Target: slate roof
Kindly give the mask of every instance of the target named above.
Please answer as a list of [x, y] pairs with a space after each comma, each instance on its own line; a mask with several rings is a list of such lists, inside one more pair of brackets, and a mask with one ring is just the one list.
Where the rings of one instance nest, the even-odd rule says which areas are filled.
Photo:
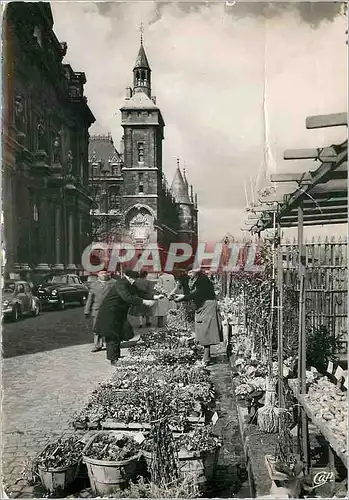
[[143, 92], [135, 92], [133, 96], [129, 99], [125, 100], [123, 107], [120, 109], [150, 109], [157, 110], [159, 109], [149, 97]]
[[134, 69], [149, 69], [150, 71], [150, 68], [145, 51], [143, 44], [141, 44], [138, 54]]
[[175, 199], [176, 203], [186, 203], [191, 204], [191, 203], [188, 192], [188, 187], [184, 180], [181, 172], [179, 167], [177, 167], [172, 183], [171, 188], [171, 192]]
[[120, 158], [120, 156], [113, 144], [112, 138], [110, 134], [106, 135], [100, 135], [90, 136], [89, 143], [89, 162], [98, 162], [102, 160], [106, 163], [109, 161], [114, 161], [118, 158]]

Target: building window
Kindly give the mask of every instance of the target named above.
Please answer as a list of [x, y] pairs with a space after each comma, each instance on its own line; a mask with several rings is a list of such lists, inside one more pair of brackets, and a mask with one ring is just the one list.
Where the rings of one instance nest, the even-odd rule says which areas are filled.
[[116, 165], [112, 165], [112, 175], [113, 177], [117, 177], [119, 174], [119, 167]]
[[109, 208], [112, 209], [118, 209], [120, 206], [120, 186], [115, 186], [110, 189], [109, 198]]
[[138, 162], [140, 163], [144, 163], [144, 144], [143, 142], [139, 142], [138, 145]]
[[96, 163], [95, 162], [92, 166], [92, 177], [98, 177], [99, 175], [99, 165]]
[[144, 193], [143, 178], [143, 173], [139, 173], [138, 178], [139, 176], [139, 189], [138, 187], [139, 194], [143, 194]]

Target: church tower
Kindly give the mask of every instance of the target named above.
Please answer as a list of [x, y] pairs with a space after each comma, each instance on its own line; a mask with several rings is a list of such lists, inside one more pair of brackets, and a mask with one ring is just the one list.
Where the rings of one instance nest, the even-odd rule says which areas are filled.
[[121, 109], [124, 149], [124, 166], [122, 170], [124, 184], [123, 203], [125, 210], [125, 216], [124, 225], [127, 233], [135, 243], [141, 247], [147, 242], [158, 242], [158, 227], [157, 223], [162, 182], [162, 143], [164, 136], [164, 128], [165, 124], [160, 110], [156, 105], [156, 100], [151, 94], [151, 71], [141, 36], [141, 42], [133, 73], [133, 88], [128, 88], [125, 103]]
[[179, 221], [178, 237], [180, 241], [189, 243], [195, 248], [197, 244], [197, 208], [192, 187], [191, 185], [189, 194], [189, 186], [186, 178], [185, 171], [182, 175], [179, 164], [179, 159], [177, 159], [177, 167], [171, 187], [171, 190], [177, 210]]

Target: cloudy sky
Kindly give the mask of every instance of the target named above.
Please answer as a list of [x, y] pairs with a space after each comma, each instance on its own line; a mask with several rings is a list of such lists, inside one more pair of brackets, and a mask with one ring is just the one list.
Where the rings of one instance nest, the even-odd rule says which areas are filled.
[[199, 198], [201, 238], [219, 238], [228, 232], [239, 235], [247, 217], [244, 211], [246, 205], [245, 184], [251, 201], [250, 190], [265, 167], [264, 154], [267, 139], [273, 157], [267, 161], [270, 171], [284, 172], [296, 169], [305, 170], [314, 168], [310, 160], [296, 164], [282, 160], [284, 149], [324, 146], [345, 140], [346, 130], [342, 128], [313, 131], [305, 130], [305, 117], [312, 115], [346, 111], [346, 20], [338, 3], [242, 3], [177, 3], [149, 1], [129, 2], [68, 2], [52, 2], [56, 36], [69, 44], [65, 62], [70, 63], [75, 71], [85, 71], [87, 77], [86, 92], [89, 104], [97, 120], [89, 133], [112, 133], [117, 148], [122, 134], [119, 109], [123, 103], [126, 87], [132, 84], [132, 72], [139, 46], [139, 24], [144, 22], [144, 43], [152, 71], [152, 86], [166, 123], [164, 147], [164, 171], [170, 182], [174, 173], [177, 155], [185, 163], [189, 182], [194, 184]]

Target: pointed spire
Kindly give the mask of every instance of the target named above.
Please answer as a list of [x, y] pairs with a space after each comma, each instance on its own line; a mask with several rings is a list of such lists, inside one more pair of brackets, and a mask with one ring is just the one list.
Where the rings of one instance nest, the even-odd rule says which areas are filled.
[[134, 69], [150, 69], [150, 67], [147, 58], [144, 48], [143, 44], [141, 44], [138, 54]]
[[171, 191], [175, 199], [176, 203], [191, 203], [188, 192], [188, 187], [184, 180], [180, 169], [179, 162], [179, 158], [177, 158], [177, 168], [173, 180], [171, 187]]
[[141, 37], [140, 38], [140, 46], [137, 58], [134, 69], [149, 69], [150, 71], [150, 68], [145, 51], [143, 44], [143, 38], [144, 28], [143, 23], [142, 21], [140, 28]]

